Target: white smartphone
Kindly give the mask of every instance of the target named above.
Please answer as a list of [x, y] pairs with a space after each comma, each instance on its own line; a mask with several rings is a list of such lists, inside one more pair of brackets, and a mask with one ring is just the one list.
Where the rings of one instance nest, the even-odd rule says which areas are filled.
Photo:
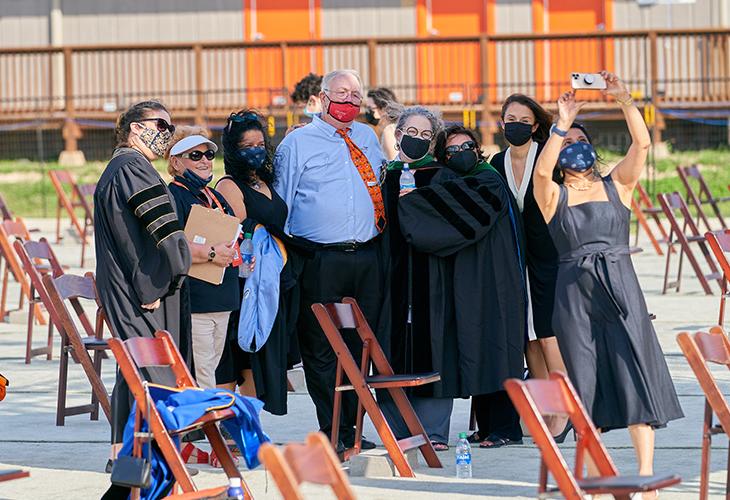
[[599, 73], [571, 73], [571, 83], [573, 89], [588, 89], [601, 90], [607, 88], [605, 79]]

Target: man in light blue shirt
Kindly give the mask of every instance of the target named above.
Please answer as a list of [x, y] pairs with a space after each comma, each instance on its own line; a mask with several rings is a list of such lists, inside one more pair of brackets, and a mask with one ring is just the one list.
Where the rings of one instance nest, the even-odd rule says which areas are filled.
[[[332, 432], [332, 415], [336, 368], [336, 357], [310, 308], [312, 303], [340, 301], [345, 296], [355, 297], [371, 326], [377, 326], [385, 286], [382, 256], [378, 240], [386, 220], [377, 207], [382, 208], [382, 197], [378, 181], [385, 159], [375, 134], [369, 126], [354, 121], [359, 113], [363, 97], [362, 85], [358, 74], [350, 70], [337, 70], [324, 76], [321, 90], [322, 113], [310, 123], [294, 130], [287, 135], [277, 149], [274, 161], [277, 174], [276, 190], [286, 203], [289, 211], [285, 229], [287, 233], [313, 241], [318, 249], [313, 257], [305, 261], [300, 279], [302, 303], [298, 325], [299, 342], [308, 390], [316, 407], [320, 429], [326, 433]], [[342, 416], [338, 433], [345, 447], [352, 447], [354, 443], [354, 428], [357, 401], [351, 390], [343, 396]], [[360, 360], [361, 345], [350, 346], [355, 359]], [[363, 439], [363, 450], [375, 445]]]

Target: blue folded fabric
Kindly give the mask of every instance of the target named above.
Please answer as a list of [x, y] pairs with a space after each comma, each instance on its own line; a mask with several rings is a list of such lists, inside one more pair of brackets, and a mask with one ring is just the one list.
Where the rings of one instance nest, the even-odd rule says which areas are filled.
[[238, 340], [240, 348], [247, 352], [255, 352], [261, 349], [266, 342], [270, 334], [279, 308], [280, 274], [284, 266], [284, 258], [281, 250], [274, 237], [262, 226], [258, 226], [253, 235], [253, 242], [256, 264], [253, 272], [246, 280], [243, 292], [238, 329]]
[[[259, 466], [257, 455], [260, 444], [271, 441], [262, 428], [258, 417], [264, 403], [256, 399], [242, 396], [223, 389], [210, 389], [190, 388], [182, 390], [174, 388], [149, 384], [149, 393], [167, 430], [176, 430], [189, 426], [209, 411], [231, 409], [236, 416], [221, 422], [235, 440], [249, 469]], [[142, 457], [150, 456], [152, 484], [150, 488], [142, 490], [141, 496], [143, 500], [160, 498], [168, 494], [174, 482], [174, 475], [155, 444], [150, 455], [145, 442], [142, 451]], [[136, 407], [135, 401], [124, 431], [124, 443], [120, 455], [132, 455]], [[180, 447], [179, 437], [173, 437], [176, 447]], [[142, 426], [143, 433], [147, 428], [146, 420]]]

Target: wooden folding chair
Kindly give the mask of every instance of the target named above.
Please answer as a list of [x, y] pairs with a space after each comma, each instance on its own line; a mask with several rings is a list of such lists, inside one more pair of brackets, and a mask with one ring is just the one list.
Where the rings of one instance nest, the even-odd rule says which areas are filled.
[[[442, 466], [428, 437], [405, 394], [403, 388], [431, 384], [441, 379], [437, 372], [420, 374], [395, 374], [356, 301], [352, 298], [344, 298], [342, 303], [322, 304], [313, 304], [312, 309], [338, 359], [332, 423], [331, 445], [336, 448], [338, 440], [342, 392], [354, 390], [358, 399], [354, 448], [349, 453], [356, 454], [360, 452], [364, 411], [368, 414], [401, 477], [414, 477], [415, 475], [404, 454], [408, 450], [418, 448], [430, 468], [438, 468]], [[397, 441], [371, 391], [373, 389], [387, 389], [411, 433], [411, 437]], [[355, 329], [363, 343], [361, 363], [358, 367], [339, 330], [343, 329]], [[378, 375], [370, 375], [371, 363]], [[349, 383], [343, 383], [343, 375], [347, 377]]]
[[[505, 381], [505, 388], [541, 454], [538, 495], [542, 496], [559, 491], [567, 500], [583, 499], [583, 495], [611, 494], [617, 499], [629, 500], [631, 493], [658, 490], [680, 483], [682, 479], [678, 475], [620, 476], [600, 438], [598, 433], [567, 376], [559, 372], [551, 372], [549, 380], [539, 379], [522, 380], [512, 379]], [[574, 427], [577, 437], [574, 469], [571, 471], [549, 431], [543, 415], [567, 415]], [[584, 478], [586, 452], [598, 469], [601, 476]], [[547, 486], [548, 473], [552, 474], [557, 484], [557, 488]]]
[[155, 406], [146, 404], [148, 400], [139, 369], [151, 366], [169, 367], [177, 382], [177, 388], [193, 388], [197, 387], [170, 334], [165, 331], [157, 331], [154, 338], [134, 337], [124, 341], [116, 338], [109, 339], [109, 344], [119, 367], [137, 404], [137, 411], [144, 415], [149, 415], [148, 426], [157, 445], [183, 493], [175, 498], [196, 498], [213, 497], [225, 493], [227, 486], [198, 491], [172, 438], [195, 430], [202, 429], [220, 461], [227, 476], [240, 478], [247, 498], [252, 498], [251, 492], [243, 479], [219, 430], [218, 423], [234, 416], [233, 410], [227, 409], [210, 411], [191, 425], [182, 429], [171, 431], [167, 431]]
[[[697, 225], [700, 220], [706, 225], [708, 232], [713, 230], [709, 223], [709, 220], [702, 207], [709, 204], [718, 220], [722, 229], [726, 229], [727, 227], [718, 203], [730, 201], [730, 197], [720, 198], [715, 198], [710, 190], [708, 185], [696, 164], [691, 166], [678, 166], [677, 171], [681, 181], [686, 190], [686, 200], [692, 204], [697, 210]], [[694, 190], [690, 182], [690, 178], [696, 180], [698, 184], [698, 192]]]
[[[56, 244], [62, 239], [60, 227], [61, 213], [62, 207], [66, 211], [70, 218], [72, 224], [81, 240], [82, 245], [81, 262], [80, 267], [84, 266], [86, 246], [89, 228], [93, 228], [93, 205], [90, 200], [94, 193], [97, 184], [78, 184], [72, 174], [65, 170], [53, 170], [48, 172], [57, 197], [56, 224]], [[82, 210], [84, 219], [83, 226], [80, 222], [75, 211], [78, 207]], [[69, 196], [63, 186], [68, 185]]]
[[[729, 434], [730, 428], [730, 408], [707, 363], [713, 363], [730, 367], [730, 342], [721, 327], [713, 327], [709, 333], [699, 332], [692, 334], [684, 331], [677, 336], [677, 341], [695, 376], [705, 396], [705, 407], [702, 437], [702, 449], [700, 487], [700, 500], [704, 500], [708, 498], [711, 442], [712, 436], [718, 434]], [[730, 498], [730, 453], [728, 459], [728, 475], [726, 481], [726, 498]], [[713, 424], [713, 412], [717, 416], [718, 424]]]
[[48, 361], [52, 359], [54, 316], [49, 313], [47, 344], [43, 347], [37, 348], [32, 348], [32, 339], [34, 322], [33, 313], [36, 304], [43, 304], [49, 312], [53, 306], [42, 282], [42, 275], [51, 274], [54, 278], [64, 274], [63, 269], [54, 252], [45, 238], [41, 238], [38, 242], [17, 240], [13, 243], [14, 249], [30, 281], [30, 296], [28, 314], [25, 364], [30, 364], [32, 357], [45, 354]]
[[[7, 220], [0, 222], [0, 261], [4, 261], [4, 266], [2, 284], [2, 290], [0, 293], [0, 321], [3, 320], [8, 312], [7, 307], [7, 296], [9, 285], [9, 276], [11, 273], [20, 286], [20, 294], [18, 306], [18, 310], [23, 308], [25, 299], [32, 300], [32, 296], [29, 282], [26, 278], [20, 263], [13, 247], [13, 241], [18, 238], [26, 241], [30, 240], [30, 236], [29, 232], [21, 218], [17, 218], [13, 221]], [[31, 308], [36, 319], [40, 325], [46, 325], [46, 319], [39, 304], [31, 304]]]
[[[638, 246], [639, 228], [640, 226], [648, 236], [657, 255], [661, 256], [664, 254], [661, 245], [668, 241], [668, 234], [659, 216], [662, 212], [661, 207], [657, 207], [652, 203], [651, 199], [641, 183], [637, 183], [635, 190], [639, 198], [632, 198], [632, 210], [636, 219], [636, 229], [634, 247]], [[660, 234], [660, 240], [655, 236], [649, 224], [649, 217], [653, 220]]]
[[[667, 246], [667, 252], [664, 279], [662, 293], [665, 294], [669, 288], [674, 288], [679, 293], [682, 275], [682, 268], [684, 253], [686, 255], [704, 291], [708, 296], [713, 294], [707, 280], [716, 280], [722, 288], [722, 273], [719, 272], [710, 252], [705, 243], [705, 236], [700, 233], [692, 217], [686, 204], [678, 192], [664, 194], [659, 194], [658, 199], [665, 215], [670, 224], [670, 231]], [[669, 282], [670, 262], [673, 246], [680, 245], [679, 256], [679, 262], [676, 281]], [[690, 246], [691, 243], [696, 243], [700, 249], [711, 272], [706, 274], [702, 269]], [[682, 226], [674, 211], [679, 211], [683, 221]], [[689, 233], [685, 232], [689, 229]]]
[[304, 500], [299, 485], [306, 482], [322, 485], [330, 486], [338, 500], [355, 500], [356, 496], [352, 490], [346, 475], [342, 469], [338, 458], [324, 434], [320, 432], [314, 432], [307, 435], [306, 443], [290, 443], [282, 448], [278, 448], [270, 443], [265, 443], [260, 447], [258, 455], [261, 462], [271, 474], [284, 500]]
[[705, 238], [713, 253], [722, 273], [722, 290], [720, 299], [718, 325], [724, 326], [724, 321], [726, 301], [728, 294], [728, 281], [730, 278], [730, 263], [725, 252], [730, 252], [730, 231], [726, 230], [721, 231], [709, 232], [705, 233]]
[[[103, 329], [95, 330], [88, 318], [79, 299], [97, 301], [94, 274], [89, 272], [83, 276], [64, 274], [56, 277], [46, 274], [42, 281], [52, 305], [48, 312], [52, 315], [62, 338], [59, 368], [59, 379], [56, 426], [64, 426], [66, 416], [89, 413], [91, 420], [98, 420], [100, 404], [109, 422], [111, 422], [111, 412], [109, 395], [101, 379], [101, 366], [105, 351], [110, 348], [103, 336]], [[92, 388], [91, 404], [70, 407], [66, 406], [69, 352], [75, 362], [81, 365]], [[66, 300], [70, 303], [78, 320], [87, 335], [81, 336], [66, 304]], [[93, 352], [93, 358], [89, 352]]]

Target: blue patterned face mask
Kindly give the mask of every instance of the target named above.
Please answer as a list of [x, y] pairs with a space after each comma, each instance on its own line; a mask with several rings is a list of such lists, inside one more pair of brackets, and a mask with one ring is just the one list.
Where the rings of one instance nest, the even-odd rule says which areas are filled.
[[212, 173], [207, 179], [202, 178], [190, 170], [186, 169], [183, 173], [182, 176], [187, 182], [192, 189], [200, 190], [207, 186], [211, 181], [212, 181], [213, 177]]
[[579, 172], [585, 171], [593, 167], [596, 161], [596, 154], [592, 145], [586, 142], [577, 142], [562, 149], [559, 155], [558, 162], [558, 166], [562, 169], [567, 169]]
[[267, 155], [266, 147], [254, 147], [250, 148], [238, 149], [238, 155], [247, 165], [251, 170], [259, 170], [263, 165]]

